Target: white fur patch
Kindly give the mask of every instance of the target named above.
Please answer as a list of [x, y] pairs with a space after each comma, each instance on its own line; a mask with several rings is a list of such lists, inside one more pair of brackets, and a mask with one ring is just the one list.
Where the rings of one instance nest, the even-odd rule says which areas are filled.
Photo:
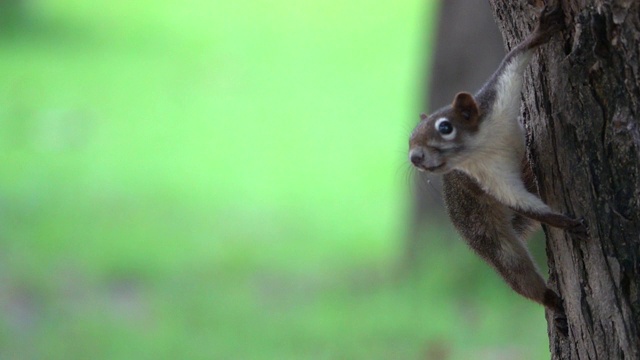
[[520, 100], [524, 71], [532, 55], [532, 49], [513, 58], [497, 80], [497, 90], [496, 99], [491, 111], [480, 125], [478, 133], [470, 139], [470, 158], [460, 165], [460, 169], [477, 179], [486, 192], [494, 196], [497, 200], [506, 205], [528, 211], [539, 212], [550, 211], [549, 207], [536, 196], [527, 191], [521, 178], [521, 162], [525, 153], [524, 131], [517, 118], [520, 110]]
[[503, 161], [477, 161], [469, 163], [464, 170], [479, 181], [484, 190], [493, 196], [502, 203], [515, 208], [538, 213], [550, 211], [550, 208], [535, 195], [527, 191], [521, 178], [520, 160], [506, 158], [502, 158]]
[[533, 50], [529, 50], [512, 58], [505, 68], [503, 72], [498, 78], [496, 86], [496, 99], [492, 110], [497, 118], [512, 119], [516, 119], [519, 114], [520, 106], [520, 99], [524, 72], [532, 56]]

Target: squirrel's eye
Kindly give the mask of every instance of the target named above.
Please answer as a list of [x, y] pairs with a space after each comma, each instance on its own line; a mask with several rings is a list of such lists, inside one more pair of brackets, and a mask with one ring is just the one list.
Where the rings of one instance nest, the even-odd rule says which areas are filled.
[[450, 140], [454, 138], [456, 134], [455, 128], [447, 118], [441, 118], [436, 121], [435, 126], [435, 127], [440, 134], [441, 134], [442, 138], [446, 140]]

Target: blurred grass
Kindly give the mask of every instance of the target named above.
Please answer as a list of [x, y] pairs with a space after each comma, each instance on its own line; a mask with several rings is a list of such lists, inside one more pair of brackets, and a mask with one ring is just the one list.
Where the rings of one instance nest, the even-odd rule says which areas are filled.
[[394, 2], [187, 1], [183, 2], [46, 0], [30, 3], [19, 23], [2, 30], [0, 41], [0, 156], [3, 164], [0, 176], [0, 359], [415, 359], [420, 358], [535, 359], [548, 357], [542, 309], [515, 296], [446, 229], [433, 228], [425, 267], [412, 277], [398, 277], [395, 271], [404, 233], [409, 170], [405, 163], [406, 137], [420, 108], [418, 92], [424, 56], [434, 18], [435, 3], [413, 0]]

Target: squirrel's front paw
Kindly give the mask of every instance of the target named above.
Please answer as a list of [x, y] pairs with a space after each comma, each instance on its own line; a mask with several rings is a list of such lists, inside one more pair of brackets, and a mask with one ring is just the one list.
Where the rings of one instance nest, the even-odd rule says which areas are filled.
[[572, 227], [566, 230], [571, 234], [579, 238], [580, 239], [588, 239], [589, 237], [589, 229], [588, 224], [584, 218], [585, 217], [581, 217], [578, 219], [576, 219], [576, 224]]
[[560, 30], [564, 27], [564, 16], [562, 8], [559, 4], [552, 6], [546, 5], [542, 10], [539, 17], [538, 27], [537, 31], [542, 35], [543, 34], [549, 36], [556, 32]]

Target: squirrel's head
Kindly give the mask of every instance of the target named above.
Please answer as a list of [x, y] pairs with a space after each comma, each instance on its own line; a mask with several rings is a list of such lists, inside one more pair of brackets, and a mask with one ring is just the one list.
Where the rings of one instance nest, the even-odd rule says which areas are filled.
[[473, 96], [469, 93], [461, 92], [456, 95], [452, 104], [435, 112], [429, 116], [422, 114], [420, 122], [412, 132], [409, 143], [409, 158], [413, 165], [420, 170], [443, 173], [453, 170], [457, 165], [465, 160], [465, 150], [470, 139], [477, 131], [480, 119], [480, 110]]

